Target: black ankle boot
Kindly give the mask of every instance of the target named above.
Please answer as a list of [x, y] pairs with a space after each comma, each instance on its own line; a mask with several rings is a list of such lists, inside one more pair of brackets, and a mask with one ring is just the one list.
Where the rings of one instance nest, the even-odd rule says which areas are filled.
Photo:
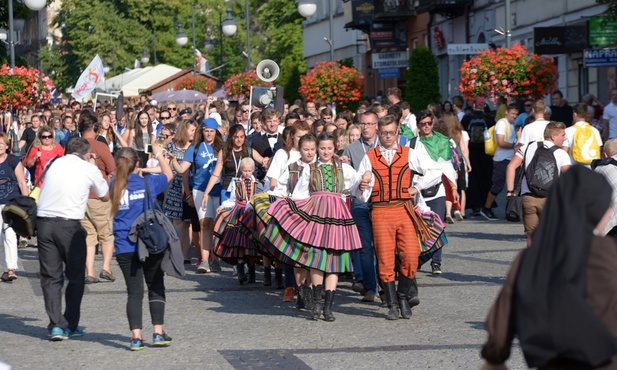
[[281, 268], [275, 268], [275, 288], [280, 290], [285, 288], [285, 286], [283, 283], [283, 269]]
[[296, 308], [301, 309], [307, 308], [306, 307], [306, 297], [308, 290], [308, 286], [307, 288], [306, 284], [303, 284], [298, 287], [297, 293], [298, 291], [297, 298]]
[[305, 305], [305, 309], [309, 312], [312, 312], [314, 305], [314, 303], [313, 288], [309, 286], [305, 282], [306, 290], [306, 294], [304, 300]]
[[273, 285], [272, 284], [271, 267], [269, 266], [264, 266], [264, 283], [263, 285], [268, 287]]
[[240, 263], [238, 264], [237, 265], [237, 274], [238, 280], [240, 285], [243, 285], [248, 279], [245, 273], [244, 269], [245, 267], [245, 263]]
[[313, 287], [313, 295], [312, 293], [313, 299], [313, 306], [311, 311], [313, 320], [317, 320], [320, 318], [321, 312], [323, 308], [323, 299], [322, 297], [323, 287], [322, 285], [318, 285]]
[[412, 279], [400, 274], [397, 292], [397, 296], [399, 307], [400, 307], [401, 315], [404, 319], [408, 319], [412, 317], [412, 312], [408, 300], [409, 295], [412, 288]]
[[383, 283], [384, 287], [384, 292], [386, 300], [389, 310], [386, 316], [386, 320], [398, 320], [399, 316], [399, 303], [397, 297], [396, 287], [395, 280], [391, 282]]
[[332, 308], [333, 300], [335, 292], [334, 290], [326, 290], [325, 293], [324, 307], [323, 310], [324, 320], [330, 322], [335, 321], [335, 318], [332, 313]]
[[417, 283], [416, 278], [410, 280], [412, 280], [412, 287], [409, 294], [408, 301], [410, 308], [412, 308], [420, 304], [420, 302], [418, 294], [418, 287]]
[[248, 268], [249, 270], [248, 279], [248, 283], [255, 283], [256, 281], [255, 265], [253, 264], [249, 264]]

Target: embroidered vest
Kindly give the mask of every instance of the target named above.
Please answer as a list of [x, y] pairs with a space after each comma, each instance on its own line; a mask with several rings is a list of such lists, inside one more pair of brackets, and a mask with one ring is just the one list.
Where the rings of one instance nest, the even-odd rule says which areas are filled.
[[317, 161], [311, 165], [311, 180], [310, 193], [324, 191], [330, 192], [343, 193], [344, 187], [344, 177], [342, 168], [342, 164], [339, 160], [337, 163], [337, 173], [335, 174], [330, 170], [323, 168], [329, 166], [332, 170], [333, 165], [319, 165]]
[[256, 188], [256, 182], [251, 180], [248, 187], [244, 180], [245, 179], [237, 178], [234, 179], [236, 187], [235, 193], [236, 201], [244, 202], [248, 202], [254, 196]]
[[291, 194], [294, 190], [301, 176], [304, 166], [296, 162], [294, 163], [293, 163], [288, 166], [288, 170], [289, 174], [287, 186], [288, 188], [288, 193]]
[[389, 167], [385, 158], [378, 147], [367, 152], [372, 168], [372, 172], [375, 178], [375, 182], [372, 190], [371, 199], [372, 203], [383, 202], [387, 202], [395, 200], [407, 200], [411, 198], [407, 190], [411, 186], [413, 174], [409, 167], [408, 161], [409, 155], [409, 147], [399, 145], [392, 159], [392, 163]]

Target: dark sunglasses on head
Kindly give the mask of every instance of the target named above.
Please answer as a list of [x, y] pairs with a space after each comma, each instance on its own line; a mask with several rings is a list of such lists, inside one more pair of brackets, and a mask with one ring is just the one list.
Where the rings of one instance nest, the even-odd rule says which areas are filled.
[[52, 138], [52, 135], [42, 135], [41, 138], [44, 139], [48, 139]]

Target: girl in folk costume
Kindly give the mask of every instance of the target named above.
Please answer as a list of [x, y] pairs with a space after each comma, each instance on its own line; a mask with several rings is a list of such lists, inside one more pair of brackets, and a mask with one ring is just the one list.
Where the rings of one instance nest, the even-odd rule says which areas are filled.
[[[310, 132], [310, 126], [308, 123], [299, 121], [294, 123], [286, 139], [283, 149], [276, 152], [270, 164], [266, 177], [270, 182], [270, 190], [266, 193], [259, 194], [252, 199], [250, 203], [254, 211], [243, 216], [241, 222], [245, 225], [247, 230], [251, 230], [256, 241], [258, 241], [257, 246], [263, 255], [264, 273], [264, 286], [271, 286], [271, 271], [272, 255], [268, 240], [264, 238], [264, 231], [270, 220], [270, 216], [267, 212], [273, 202], [279, 197], [286, 197], [292, 192], [288, 190], [287, 182], [289, 165], [296, 162], [300, 159], [300, 152], [298, 149], [299, 139]], [[283, 287], [282, 276], [282, 266], [279, 261], [276, 266], [275, 271], [277, 286]]]
[[[304, 135], [298, 140], [298, 144], [300, 155], [300, 159], [288, 165], [286, 173], [280, 177], [281, 181], [277, 183], [279, 185], [284, 182], [286, 183], [286, 189], [280, 189], [286, 196], [292, 193], [296, 186], [302, 174], [303, 170], [315, 161], [317, 139], [310, 133]], [[294, 267], [294, 272], [295, 282], [298, 288], [297, 308], [302, 308], [311, 309], [311, 304], [312, 298], [309, 294], [309, 271], [304, 266], [298, 265], [292, 260], [280, 251], [279, 247], [275, 246], [266, 238], [262, 238], [261, 242], [267, 253], [271, 255], [276, 259]]]
[[[318, 160], [305, 168], [290, 198], [278, 199], [270, 208], [268, 212], [272, 217], [264, 235], [279, 248], [280, 252], [298, 264], [310, 268], [310, 275], [312, 286], [313, 305], [312, 310], [313, 319], [318, 320], [323, 302], [323, 313], [325, 321], [334, 321], [332, 306], [334, 295], [338, 281], [338, 273], [352, 272], [351, 251], [360, 248], [361, 244], [359, 234], [342, 194], [346, 190], [356, 192], [361, 178], [370, 179], [370, 172], [360, 175], [348, 165], [342, 163], [334, 154], [334, 143], [332, 135], [328, 133], [321, 133], [317, 141]], [[321, 299], [325, 281], [325, 302]]]
[[224, 261], [233, 265], [237, 265], [238, 280], [241, 285], [248, 281], [247, 277], [244, 270], [245, 263], [249, 262], [254, 272], [254, 257], [258, 257], [255, 249], [250, 247], [250, 239], [239, 230], [239, 220], [245, 210], [247, 203], [254, 195], [258, 184], [253, 175], [255, 164], [254, 160], [249, 157], [245, 157], [240, 162], [240, 166], [241, 177], [233, 179], [229, 186], [230, 198], [222, 203], [217, 210], [218, 218], [215, 225], [214, 240], [214, 253]]

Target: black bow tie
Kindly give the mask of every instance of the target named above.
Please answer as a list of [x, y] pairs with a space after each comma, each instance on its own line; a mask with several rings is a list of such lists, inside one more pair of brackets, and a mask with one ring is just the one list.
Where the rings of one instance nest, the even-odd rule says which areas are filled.
[[279, 136], [276, 134], [267, 134], [267, 138], [275, 138], [275, 139]]

